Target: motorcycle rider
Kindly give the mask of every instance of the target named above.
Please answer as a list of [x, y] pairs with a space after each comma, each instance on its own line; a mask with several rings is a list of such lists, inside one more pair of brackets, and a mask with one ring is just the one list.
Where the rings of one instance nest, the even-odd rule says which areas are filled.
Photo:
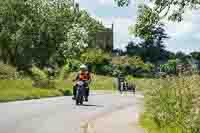
[[[87, 66], [83, 64], [83, 65], [80, 66], [80, 71], [77, 75], [75, 81], [84, 81], [85, 85], [86, 94], [85, 99], [85, 101], [88, 101], [89, 91], [89, 84], [91, 81], [91, 77], [89, 72]], [[73, 88], [73, 98], [71, 99], [75, 99], [77, 90], [76, 84]]]

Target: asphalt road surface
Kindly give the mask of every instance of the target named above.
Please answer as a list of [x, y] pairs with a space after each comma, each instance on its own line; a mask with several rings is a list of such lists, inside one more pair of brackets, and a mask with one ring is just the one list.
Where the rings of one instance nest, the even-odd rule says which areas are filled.
[[23, 101], [19, 102], [1, 103], [0, 106], [0, 133], [81, 133], [81, 124], [87, 121], [92, 119], [96, 119], [99, 117], [103, 117], [104, 115], [117, 110], [121, 110], [127, 107], [133, 107], [135, 111], [139, 110], [137, 105], [139, 104], [136, 96], [132, 95], [128, 95], [124, 96], [117, 94], [94, 93], [89, 97], [89, 102], [82, 106], [76, 106], [74, 101], [72, 101], [71, 97], [65, 97], [53, 98], [38, 100]]

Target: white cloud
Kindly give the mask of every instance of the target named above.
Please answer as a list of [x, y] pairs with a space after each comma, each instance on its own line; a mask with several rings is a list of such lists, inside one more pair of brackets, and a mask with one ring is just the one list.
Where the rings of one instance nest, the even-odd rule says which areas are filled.
[[[117, 8], [113, 2], [115, 0], [76, 0], [80, 2], [80, 7], [87, 9], [87, 10], [92, 16], [98, 20], [102, 21], [106, 26], [107, 27], [111, 27], [111, 24], [114, 23], [114, 28], [115, 36], [114, 40], [115, 48], [124, 48], [127, 44], [129, 40], [133, 40], [131, 36], [128, 33], [128, 29], [129, 25], [134, 24], [134, 21], [136, 21], [137, 10], [137, 6], [142, 3], [148, 3], [149, 0], [132, 0], [132, 2], [130, 6], [126, 8]], [[195, 50], [200, 50], [200, 44], [199, 46], [200, 38], [200, 10], [196, 11], [192, 11], [188, 10], [187, 12], [186, 10], [184, 17], [184, 21], [180, 23], [169, 22], [168, 20], [163, 20], [166, 24], [166, 30], [169, 35], [171, 38], [168, 40], [166, 40], [166, 44], [167, 48], [168, 49], [172, 51], [180, 51], [180, 50], [184, 51], [188, 53]]]
[[187, 22], [175, 23], [171, 22], [167, 24], [167, 29], [166, 27], [167, 32], [167, 34], [168, 32], [171, 37], [179, 37], [187, 33], [188, 33], [192, 32], [193, 26], [192, 22]]
[[192, 17], [192, 12], [190, 11], [186, 11], [186, 13], [184, 15], [184, 20], [181, 22], [174, 22], [166, 20], [163, 21], [165, 22], [167, 27], [166, 28], [167, 34], [168, 32], [170, 36], [174, 38], [177, 37], [179, 37], [185, 34], [189, 33], [193, 31], [193, 24], [192, 19], [191, 15]]
[[113, 5], [114, 4], [114, 0], [99, 0], [99, 3], [102, 5]]

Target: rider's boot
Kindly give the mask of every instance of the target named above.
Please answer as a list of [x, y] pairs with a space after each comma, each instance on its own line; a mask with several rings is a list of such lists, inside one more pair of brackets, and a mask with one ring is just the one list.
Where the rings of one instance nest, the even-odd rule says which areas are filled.
[[85, 100], [87, 103], [88, 101], [88, 97], [86, 95]]
[[76, 86], [77, 85], [73, 86], [73, 95], [72, 99], [75, 100], [76, 98], [76, 93], [77, 89]]
[[73, 100], [77, 99], [73, 96], [72, 99]]

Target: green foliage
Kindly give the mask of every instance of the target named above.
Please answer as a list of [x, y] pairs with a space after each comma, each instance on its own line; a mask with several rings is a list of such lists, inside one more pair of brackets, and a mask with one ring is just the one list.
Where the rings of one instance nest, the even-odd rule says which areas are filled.
[[88, 49], [86, 52], [81, 55], [81, 61], [87, 64], [104, 64], [108, 63], [111, 58], [109, 54], [105, 53], [100, 49]]
[[119, 7], [128, 6], [130, 4], [131, 0], [114, 0], [117, 4]]
[[157, 29], [156, 29], [157, 27], [155, 26], [159, 26], [162, 24], [160, 23], [159, 22], [160, 18], [158, 17], [160, 16], [149, 7], [145, 5], [141, 5], [143, 6], [139, 6], [139, 12], [138, 10], [139, 14], [137, 20], [137, 22], [134, 29], [130, 28], [131, 33], [133, 33], [137, 36], [140, 37], [145, 40], [154, 39], [156, 35], [155, 33]]
[[0, 0], [0, 49], [1, 51], [0, 56], [5, 64], [12, 64], [22, 69], [28, 68], [33, 64], [42, 68], [49, 64], [56, 66], [63, 66], [66, 62], [66, 58], [71, 58], [75, 56], [79, 56], [80, 52], [82, 52], [94, 38], [90, 38], [89, 35], [94, 34], [100, 29], [104, 29], [104, 26], [94, 19], [88, 15], [85, 11], [75, 12], [71, 8], [70, 1], [64, 1], [56, 0], [52, 2], [48, 1], [38, 0], [33, 1], [31, 0], [23, 1], [25, 0], [11, 0], [3, 1], [5, 0]]
[[67, 65], [68, 68], [69, 66], [70, 72], [79, 71], [79, 68], [82, 63], [80, 60], [76, 59], [67, 59], [68, 64]]
[[143, 82], [144, 86], [143, 86], [146, 91], [145, 98], [145, 112], [143, 116], [142, 114], [141, 121], [141, 125], [145, 128], [147, 132], [154, 133], [172, 133], [170, 132], [177, 133], [198, 133], [200, 130], [199, 126], [200, 118], [200, 105], [199, 98], [200, 94], [199, 87], [199, 83], [200, 77], [197, 75], [186, 77], [174, 77], [165, 79], [153, 80], [149, 80], [149, 82]]
[[86, 30], [78, 24], [76, 24], [72, 25], [73, 28], [68, 31], [70, 32], [68, 32], [66, 37], [66, 41], [61, 45], [60, 50], [60, 51], [64, 52], [62, 54], [68, 58], [76, 56], [80, 56], [79, 55], [81, 51], [82, 50], [87, 47], [88, 47], [87, 40], [88, 42], [87, 38], [88, 40], [88, 34]]
[[112, 65], [113, 63], [116, 67], [114, 68], [117, 69], [113, 71], [114, 75], [118, 73], [122, 73], [126, 75], [133, 74], [131, 75], [138, 76], [143, 76], [146, 74], [144, 73], [149, 73], [149, 75], [152, 71], [154, 67], [155, 66], [149, 63], [144, 63], [142, 59], [140, 57], [136, 56], [131, 57], [125, 56], [121, 56], [117, 57], [117, 56], [112, 58]]
[[143, 40], [141, 42], [137, 44], [131, 43], [127, 46], [127, 52], [130, 54], [134, 54], [139, 56], [143, 58], [143, 60], [153, 62], [151, 63], [156, 63], [160, 60], [167, 60], [169, 53], [163, 48], [165, 48], [164, 44], [164, 40], [168, 38], [164, 28], [164, 24], [160, 22], [160, 18], [157, 12], [145, 5], [139, 7], [139, 14], [137, 18], [137, 21], [134, 27], [132, 25], [130, 28], [130, 32], [141, 39]]
[[94, 90], [115, 90], [116, 88], [114, 86], [114, 78], [109, 76], [94, 75], [92, 75], [91, 89]]
[[106, 29], [104, 25], [96, 20], [90, 16], [90, 14], [84, 10], [82, 10], [78, 13], [77, 17], [78, 16], [76, 20], [76, 22], [80, 24], [87, 32], [88, 34], [88, 38], [87, 43], [88, 41], [88, 47], [90, 48], [94, 48], [97, 46], [95, 46], [96, 44], [94, 42], [96, 38], [96, 33], [101, 31], [105, 31], [105, 29]]
[[113, 76], [114, 66], [111, 64], [105, 64], [101, 65], [97, 65], [93, 66], [93, 69], [94, 73], [101, 75], [104, 75]]
[[134, 65], [138, 67], [144, 64], [144, 63], [141, 58], [136, 56], [132, 57], [124, 56], [119, 56], [117, 57], [118, 56], [112, 58], [112, 63], [118, 65], [124, 64], [127, 65]]
[[[162, 18], [168, 18], [168, 19], [173, 21], [177, 21], [179, 22], [183, 20], [183, 15], [188, 8], [193, 9], [199, 9], [200, 4], [199, 0], [169, 0], [171, 1], [165, 0], [150, 0], [153, 6], [154, 4], [153, 10], [154, 8], [155, 12], [159, 13], [159, 16]], [[122, 7], [124, 6], [128, 6], [131, 0], [113, 0], [118, 4], [118, 6]], [[153, 20], [152, 18], [151, 21]], [[135, 0], [132, 0], [133, 1]]]
[[160, 66], [161, 71], [166, 73], [169, 74], [176, 74], [176, 69], [178, 62], [178, 60], [169, 60], [168, 62]]
[[0, 63], [0, 79], [13, 79], [17, 78], [17, 74], [16, 76], [17, 73], [16, 68], [12, 67], [12, 66]]
[[61, 80], [65, 79], [68, 75], [70, 71], [70, 68], [68, 64], [64, 66], [60, 69], [59, 76], [59, 80]]
[[192, 56], [191, 57], [196, 60], [200, 61], [200, 52], [193, 52], [189, 54]]
[[62, 96], [62, 93], [56, 89], [50, 89], [38, 88], [34, 88], [32, 85], [32, 81], [30, 80], [0, 80], [0, 92], [1, 90], [0, 97], [0, 102], [5, 102], [18, 100], [22, 100], [37, 99], [44, 97], [49, 97]]
[[32, 74], [32, 78], [37, 81], [40, 80], [45, 80], [49, 77], [48, 76], [44, 71], [39, 68], [35, 66], [34, 67], [33, 66], [31, 70]]
[[33, 80], [33, 86], [36, 88], [52, 89], [54, 89], [56, 88], [56, 85], [54, 81], [50, 79], [50, 76], [47, 71], [46, 73], [45, 71], [40, 69], [40, 68], [34, 66], [33, 68], [32, 66], [31, 72], [31, 76]]
[[[60, 91], [64, 96], [68, 96], [72, 95], [72, 89], [71, 91], [72, 87], [73, 84], [71, 82], [67, 81], [67, 78], [63, 80], [56, 80], [54, 81], [56, 86], [56, 89]], [[68, 73], [69, 76], [68, 77], [71, 75], [69, 74]]]

